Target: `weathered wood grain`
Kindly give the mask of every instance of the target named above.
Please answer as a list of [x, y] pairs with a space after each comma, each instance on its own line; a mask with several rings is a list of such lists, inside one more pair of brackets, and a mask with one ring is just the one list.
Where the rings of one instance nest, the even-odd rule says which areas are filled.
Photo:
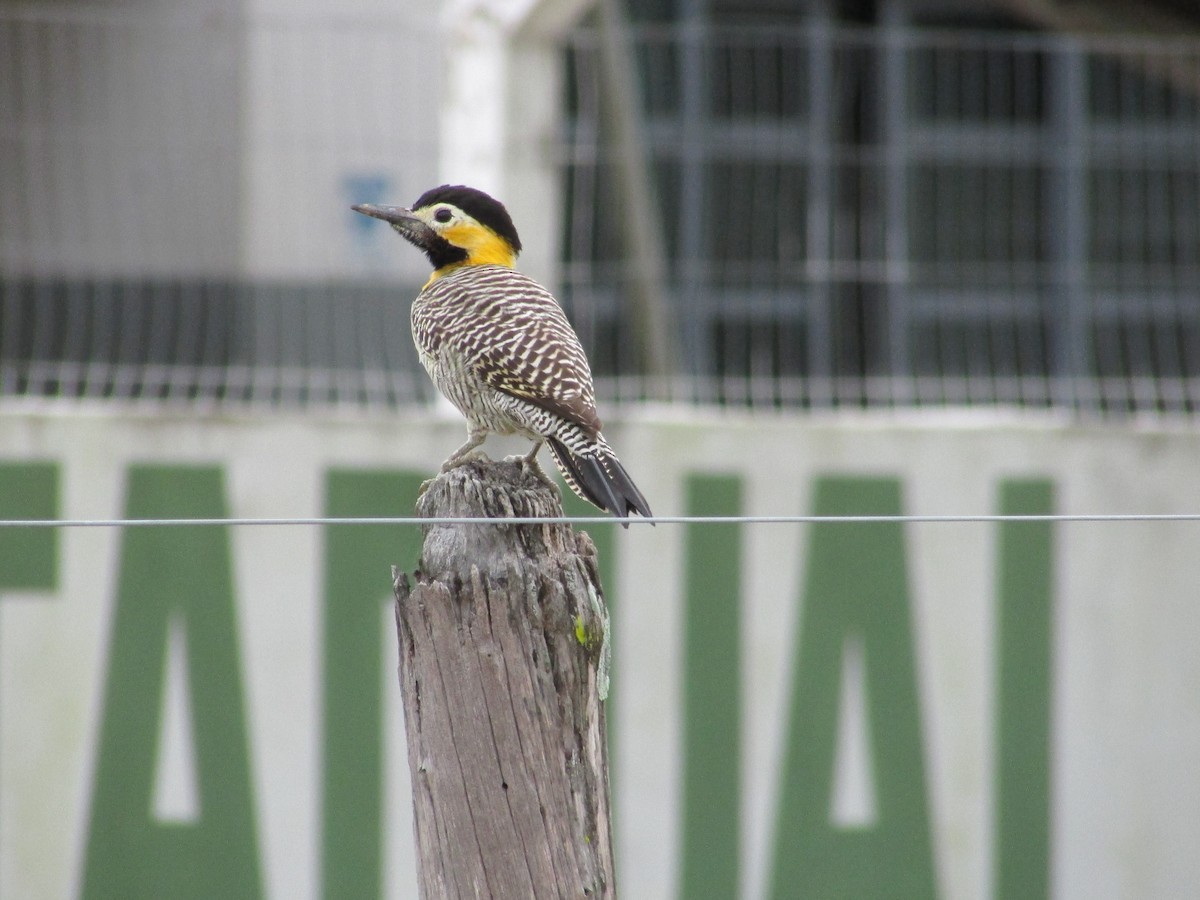
[[[423, 899], [615, 897], [611, 838], [604, 712], [597, 672], [608, 623], [599, 589], [595, 550], [589, 537], [564, 525], [425, 525], [422, 559], [412, 578], [393, 570], [399, 645], [399, 671], [413, 789], [420, 890]], [[560, 516], [559, 498], [519, 463], [480, 461], [458, 467], [430, 482], [417, 505], [420, 516]]]

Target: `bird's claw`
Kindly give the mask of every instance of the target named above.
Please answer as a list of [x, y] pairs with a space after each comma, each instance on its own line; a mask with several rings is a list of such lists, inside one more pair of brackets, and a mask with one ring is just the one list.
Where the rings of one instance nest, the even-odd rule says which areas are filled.
[[561, 500], [561, 492], [558, 486], [542, 467], [535, 456], [520, 454], [505, 457], [504, 462], [521, 464], [522, 468], [530, 472], [540, 481], [544, 484]]
[[446, 460], [442, 465], [440, 469], [440, 474], [445, 474], [453, 469], [473, 461], [489, 459], [481, 450], [473, 450], [463, 454], [454, 456]]

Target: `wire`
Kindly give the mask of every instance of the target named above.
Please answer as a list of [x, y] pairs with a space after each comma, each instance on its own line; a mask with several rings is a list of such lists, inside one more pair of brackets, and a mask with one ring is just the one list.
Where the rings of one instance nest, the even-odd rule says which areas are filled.
[[189, 526], [342, 526], [525, 525], [548, 524], [593, 525], [599, 524], [668, 525], [720, 524], [724, 525], [795, 524], [942, 524], [965, 523], [1111, 523], [1200, 522], [1200, 513], [1176, 514], [1103, 514], [847, 515], [820, 516], [802, 515], [768, 516], [668, 516], [617, 518], [609, 516], [576, 516], [485, 518], [459, 517], [362, 517], [229, 518], [70, 519], [26, 519], [0, 520], [0, 527], [20, 528], [170, 527]]

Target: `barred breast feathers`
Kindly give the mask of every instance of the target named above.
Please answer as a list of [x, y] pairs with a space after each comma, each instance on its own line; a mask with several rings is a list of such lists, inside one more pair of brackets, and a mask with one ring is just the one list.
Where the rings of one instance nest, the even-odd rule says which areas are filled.
[[414, 338], [423, 352], [434, 357], [443, 347], [462, 357], [464, 363], [488, 386], [528, 401], [579, 426], [593, 436], [600, 432], [601, 422], [597, 414], [590, 370], [583, 350], [560, 305], [550, 292], [533, 280], [506, 266], [481, 265], [466, 267], [430, 282], [414, 302], [412, 317]]

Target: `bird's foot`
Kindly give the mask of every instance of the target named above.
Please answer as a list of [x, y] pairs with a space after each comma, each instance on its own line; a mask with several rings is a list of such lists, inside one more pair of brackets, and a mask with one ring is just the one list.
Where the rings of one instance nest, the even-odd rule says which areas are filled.
[[529, 471], [540, 481], [548, 487], [561, 501], [561, 492], [553, 479], [547, 474], [538, 461], [535, 454], [527, 455], [513, 455], [505, 457], [504, 461], [511, 463], [515, 462], [521, 464], [523, 469]]
[[480, 450], [471, 450], [465, 453], [456, 454], [447, 459], [442, 465], [440, 469], [440, 474], [445, 474], [453, 469], [470, 462], [481, 460], [486, 461], [490, 461], [484, 452]]

